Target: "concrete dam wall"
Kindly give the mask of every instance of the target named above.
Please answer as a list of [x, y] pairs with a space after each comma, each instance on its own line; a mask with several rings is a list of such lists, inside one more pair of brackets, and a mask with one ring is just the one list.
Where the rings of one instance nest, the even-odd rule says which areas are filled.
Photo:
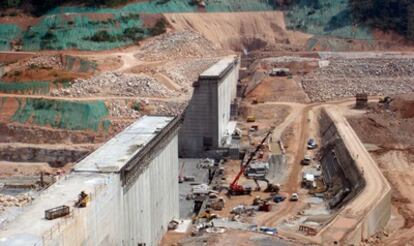
[[[180, 117], [144, 116], [78, 163], [70, 174], [62, 177], [57, 182], [41, 193], [37, 199], [20, 214], [0, 228], [0, 246], [27, 245], [65, 245], [69, 246], [122, 245], [128, 246], [145, 245], [157, 245], [167, 230], [168, 223], [179, 216], [178, 169], [178, 139], [177, 132], [181, 121]], [[63, 205], [70, 207], [70, 215], [50, 220], [45, 219], [45, 210], [58, 207]], [[81, 191], [89, 195], [89, 201], [85, 207], [78, 207], [74, 206]]]

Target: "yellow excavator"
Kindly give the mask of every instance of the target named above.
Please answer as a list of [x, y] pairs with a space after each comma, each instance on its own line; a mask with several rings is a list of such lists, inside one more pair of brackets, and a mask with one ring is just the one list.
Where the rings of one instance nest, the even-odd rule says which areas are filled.
[[208, 222], [218, 217], [216, 214], [212, 213], [211, 213], [210, 209], [207, 209], [203, 211], [197, 216], [194, 216], [192, 217], [192, 221], [193, 223], [199, 219], [206, 219]]

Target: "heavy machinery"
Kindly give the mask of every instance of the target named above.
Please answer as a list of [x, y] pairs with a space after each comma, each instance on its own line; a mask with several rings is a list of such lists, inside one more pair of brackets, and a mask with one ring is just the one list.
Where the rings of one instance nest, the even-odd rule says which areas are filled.
[[192, 221], [193, 223], [199, 219], [205, 219], [206, 221], [210, 221], [216, 218], [218, 218], [217, 214], [211, 213], [210, 209], [207, 209], [203, 211], [197, 216], [193, 216], [192, 219]]
[[246, 121], [249, 122], [255, 122], [256, 121], [256, 117], [254, 115], [251, 115], [247, 116], [247, 117]]
[[379, 103], [383, 104], [387, 104], [387, 105], [391, 103], [393, 99], [389, 96], [385, 96], [387, 97], [382, 97], [379, 99]]
[[89, 201], [89, 195], [83, 191], [78, 195], [78, 199], [75, 204], [75, 207], [79, 208], [83, 208], [87, 206], [87, 204]]
[[258, 206], [258, 211], [268, 212], [271, 211], [271, 206], [268, 200], [263, 199], [259, 196], [257, 196], [253, 201], [252, 205], [254, 206]]
[[270, 183], [270, 181], [265, 178], [262, 178], [258, 179], [254, 179], [254, 181], [256, 185], [256, 191], [260, 191], [261, 189], [260, 185], [259, 185], [258, 181], [262, 181], [266, 182], [266, 190], [265, 188], [264, 192], [269, 193], [277, 193], [281, 190], [280, 189], [279, 185], [277, 185]]
[[245, 164], [242, 165], [239, 172], [232, 182], [229, 187], [229, 195], [250, 195], [252, 191], [252, 187], [245, 187], [237, 183], [242, 174], [244, 174], [246, 169], [250, 166], [249, 165], [258, 152], [260, 150], [267, 139], [271, 134], [274, 128], [271, 128], [264, 138], [262, 140], [257, 146], [255, 150], [250, 155], [248, 159]]

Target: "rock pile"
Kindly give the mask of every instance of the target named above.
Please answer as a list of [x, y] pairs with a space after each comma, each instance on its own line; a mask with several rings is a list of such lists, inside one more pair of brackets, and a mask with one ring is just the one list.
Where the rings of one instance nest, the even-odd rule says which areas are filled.
[[410, 92], [414, 92], [414, 59], [402, 58], [403, 59], [388, 58], [364, 58], [362, 59], [337, 59], [331, 60], [330, 65], [320, 69], [313, 73], [309, 74], [303, 78], [301, 82], [304, 89], [312, 101], [324, 101], [342, 97], [350, 97], [354, 96], [358, 93], [366, 93], [369, 95], [392, 95]]
[[164, 102], [158, 101], [160, 102], [153, 102], [158, 106], [156, 107], [155, 107], [151, 113], [157, 115], [175, 116], [180, 114], [183, 112], [187, 105], [187, 103], [181, 102]]
[[[137, 109], [133, 109], [133, 106], [129, 105], [124, 101], [114, 100], [116, 101], [112, 101], [107, 105], [110, 116], [116, 118], [121, 118], [119, 117], [128, 118], [138, 119], [141, 115], [140, 111]], [[142, 104], [139, 102], [135, 102], [140, 105]]]
[[198, 58], [193, 59], [180, 60], [166, 63], [166, 64], [159, 68], [157, 68], [158, 72], [165, 74], [175, 82], [183, 88], [184, 88], [188, 91], [191, 89], [192, 83], [198, 79], [199, 74], [206, 70], [208, 68], [219, 60], [221, 58], [204, 58], [202, 59]]
[[70, 88], [63, 88], [52, 91], [50, 95], [57, 96], [70, 96], [74, 97], [97, 96], [124, 96], [159, 97], [171, 97], [176, 95], [176, 92], [170, 90], [153, 78], [142, 74], [128, 74], [112, 72], [106, 72], [89, 79], [77, 79], [72, 82]]
[[30, 58], [27, 62], [26, 60], [25, 66], [29, 67], [30, 68], [35, 67], [40, 68], [53, 69], [60, 70], [64, 68], [61, 58], [59, 55], [55, 55], [53, 56], [37, 56]]
[[11, 207], [15, 206], [16, 207], [21, 207], [31, 202], [34, 199], [28, 194], [21, 194], [17, 196], [15, 196], [0, 194], [0, 205], [3, 207]]
[[217, 53], [215, 45], [210, 41], [205, 38], [199, 34], [195, 32], [189, 31], [183, 31], [181, 32], [171, 32], [160, 35], [146, 41], [140, 49], [142, 50], [135, 55], [137, 59], [149, 61], [169, 60], [173, 59], [177, 57], [209, 57], [213, 56]]

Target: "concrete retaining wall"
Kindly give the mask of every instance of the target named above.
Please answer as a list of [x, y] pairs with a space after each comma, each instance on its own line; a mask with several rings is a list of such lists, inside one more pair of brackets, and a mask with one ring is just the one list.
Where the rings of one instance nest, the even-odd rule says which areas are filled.
[[343, 192], [346, 188], [350, 192], [341, 198], [337, 198], [342, 194], [338, 194], [339, 190], [333, 191], [329, 204], [336, 208], [340, 207], [343, 204], [355, 197], [365, 186], [365, 181], [355, 162], [354, 158], [346, 147], [344, 142], [339, 135], [338, 130], [336, 126], [326, 112], [322, 110], [320, 121], [319, 119], [320, 127], [320, 133], [323, 148], [321, 150], [322, 154], [321, 165], [322, 167], [324, 180], [328, 187], [328, 190], [334, 190], [339, 184], [342, 188]]
[[[359, 153], [364, 156], [358, 156], [357, 149], [364, 146], [344, 117], [335, 112], [335, 108], [323, 109], [320, 120], [321, 126], [321, 134], [323, 141], [337, 153], [339, 169], [341, 169], [346, 178], [354, 189], [348, 197], [338, 212], [337, 216], [320, 232], [321, 240], [324, 244], [329, 244], [340, 241], [344, 245], [357, 245], [364, 240], [372, 236], [377, 232], [383, 229], [389, 221], [391, 213], [391, 187], [372, 158], [366, 150], [362, 148], [365, 153], [361, 152]], [[337, 127], [340, 123], [341, 128]]]

